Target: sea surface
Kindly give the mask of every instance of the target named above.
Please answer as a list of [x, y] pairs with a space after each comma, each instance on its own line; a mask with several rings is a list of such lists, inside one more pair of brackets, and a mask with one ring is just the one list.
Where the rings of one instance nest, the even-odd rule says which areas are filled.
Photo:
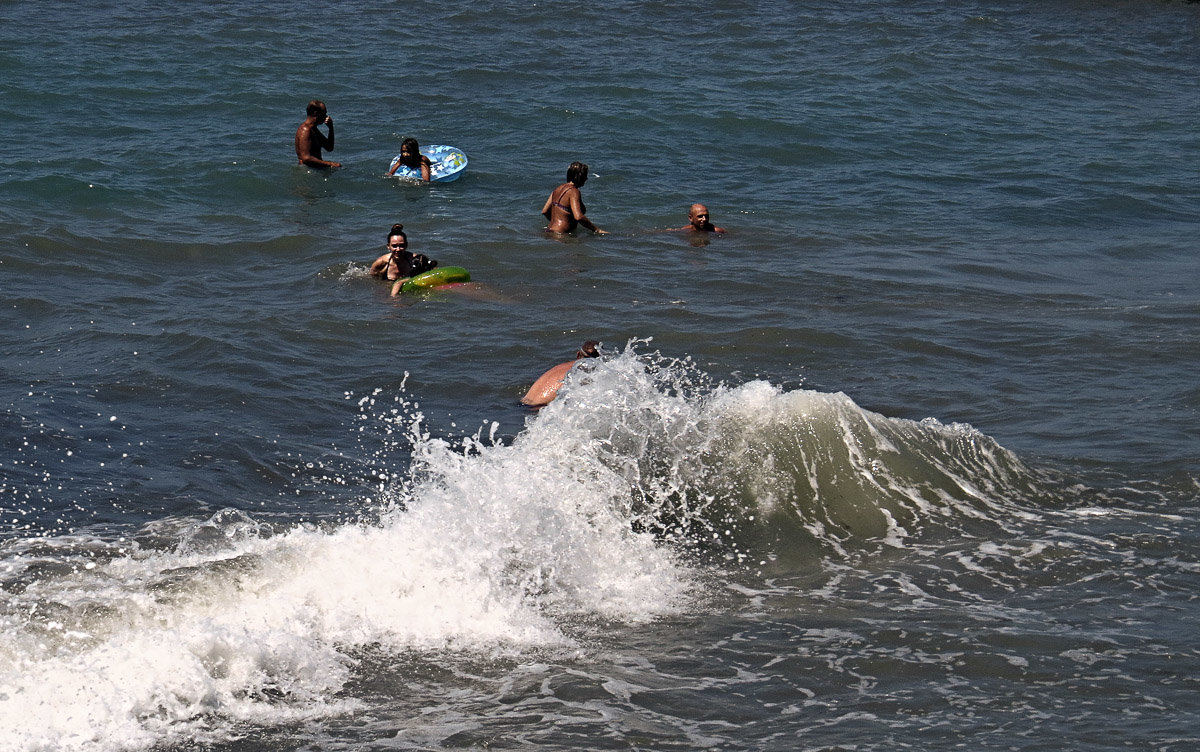
[[[69, 2], [0, 1], [0, 596], [0, 752], [447, 750], [1191, 751], [1200, 743], [1200, 3], [1165, 0], [786, 2]], [[365, 272], [399, 221], [413, 250], [472, 272], [470, 286], [394, 299]], [[540, 206], [575, 159], [591, 166], [583, 201], [605, 235], [546, 236]], [[402, 139], [460, 147], [471, 162], [459, 181], [429, 186], [383, 176]], [[297, 167], [292, 137], [311, 98], [325, 100], [336, 127], [335, 172]], [[602, 340], [602, 357], [573, 369], [557, 399], [538, 413], [518, 403], [530, 383], [589, 339]], [[693, 201], [707, 204], [723, 236], [678, 232]]]

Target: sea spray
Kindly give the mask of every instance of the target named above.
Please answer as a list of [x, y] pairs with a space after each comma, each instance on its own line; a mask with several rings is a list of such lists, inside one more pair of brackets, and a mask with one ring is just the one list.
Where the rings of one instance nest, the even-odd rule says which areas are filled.
[[683, 607], [691, 583], [686, 569], [650, 535], [632, 530], [614, 502], [627, 488], [598, 463], [579, 463], [559, 446], [536, 449], [471, 441], [461, 447], [429, 435], [414, 404], [385, 411], [395, 445], [412, 442], [410, 472], [382, 472], [376, 520], [343, 524], [299, 524], [283, 530], [259, 523], [241, 510], [225, 509], [206, 519], [165, 521], [133, 534], [123, 547], [109, 546], [99, 555], [80, 538], [64, 539], [51, 559], [59, 566], [10, 566], [0, 624], [5, 635], [0, 653], [0, 720], [18, 749], [122, 749], [222, 733], [241, 721], [267, 725], [346, 712], [356, 703], [338, 699], [338, 691], [352, 675], [359, 650], [504, 652], [571, 647], [574, 620], [644, 621]]
[[1001, 531], [1035, 481], [1015, 458], [971, 427], [892, 419], [861, 409], [844, 395], [800, 390], [785, 392], [763, 381], [731, 386], [713, 383], [689, 361], [638, 352], [633, 342], [624, 351], [572, 371], [557, 400], [533, 416], [512, 441], [498, 439], [495, 424], [457, 441], [436, 435], [413, 398], [379, 392], [358, 399], [358, 432], [369, 447], [354, 471], [370, 499], [358, 521], [268, 525], [233, 507], [200, 520], [159, 520], [119, 543], [67, 539], [43, 545], [44, 565], [36, 551], [9, 549], [0, 654], [0, 716], [21, 749], [119, 749], [184, 738], [220, 738], [241, 722], [280, 723], [353, 711], [338, 693], [354, 676], [359, 655], [420, 653], [504, 655], [578, 649], [597, 624], [638, 625], [700, 607], [706, 589], [724, 570], [744, 581], [761, 570], [785, 573], [840, 566], [884, 547], [908, 547], [912, 536], [960, 531], [967, 523]]
[[513, 445], [520, 448], [546, 442], [595, 474], [614, 473], [613, 502], [634, 529], [651, 531], [660, 539], [705, 560], [745, 565], [785, 556], [804, 567], [814, 556], [845, 556], [882, 545], [902, 547], [906, 538], [926, 529], [932, 535], [972, 523], [1002, 531], [1009, 517], [1028, 516], [1034, 500], [1045, 501], [1039, 475], [990, 438], [967, 425], [891, 418], [861, 408], [844, 394], [799, 389], [786, 392], [761, 380], [735, 386], [715, 383], [689, 360], [637, 353], [635, 340], [622, 353], [571, 371], [558, 399], [543, 410]]

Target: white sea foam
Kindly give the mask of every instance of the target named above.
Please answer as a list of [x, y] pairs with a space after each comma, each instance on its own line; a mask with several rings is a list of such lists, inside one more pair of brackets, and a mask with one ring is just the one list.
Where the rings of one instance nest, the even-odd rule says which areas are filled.
[[632, 349], [572, 372], [559, 398], [541, 411], [509, 446], [477, 436], [457, 445], [425, 433], [423, 417], [401, 397], [393, 409], [379, 393], [359, 400], [363, 420], [384, 424], [383, 441], [412, 445], [412, 466], [403, 480], [384, 479], [381, 507], [369, 522], [271, 531], [234, 509], [208, 519], [159, 526], [176, 543], [167, 550], [69, 545], [53, 553], [53, 574], [35, 575], [37, 554], [9, 558], [11, 593], [4, 606], [0, 652], [0, 721], [13, 750], [138, 748], [178, 737], [217, 736], [231, 722], [271, 723], [350, 711], [354, 701], [333, 699], [351, 676], [360, 651], [468, 651], [493, 655], [536, 650], [574, 649], [580, 625], [600, 620], [634, 625], [688, 608], [699, 585], [697, 551], [740, 566], [813, 542], [836, 557], [854, 535], [903, 548], [915, 516], [939, 506], [943, 515], [963, 504], [978, 515], [977, 492], [956, 481], [955, 458], [926, 458], [970, 431], [888, 419], [861, 409], [845, 396], [803, 390], [787, 393], [761, 381], [730, 389], [708, 383], [687, 364], [637, 356]]
[[392, 491], [405, 505], [384, 511], [375, 523], [321, 528], [302, 526], [269, 536], [243, 514], [229, 510], [190, 526], [177, 524], [175, 550], [94, 554], [65, 540], [54, 555], [58, 575], [34, 577], [36, 556], [10, 561], [16, 586], [4, 605], [0, 651], [0, 721], [7, 749], [134, 749], [172, 738], [213, 732], [211, 726], [236, 721], [275, 722], [347, 711], [353, 703], [332, 699], [352, 672], [357, 649], [505, 651], [570, 647], [570, 625], [577, 617], [637, 623], [681, 607], [691, 586], [687, 569], [649, 534], [633, 532], [626, 516], [628, 488], [617, 475], [573, 452], [583, 445], [549, 422], [510, 447], [476, 445], [465, 452], [433, 437], [420, 438], [415, 451], [416, 480]]

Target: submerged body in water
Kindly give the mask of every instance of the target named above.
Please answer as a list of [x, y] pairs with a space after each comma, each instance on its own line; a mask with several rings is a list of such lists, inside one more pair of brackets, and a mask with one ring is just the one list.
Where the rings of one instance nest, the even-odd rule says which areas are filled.
[[577, 351], [573, 360], [564, 362], [550, 368], [538, 378], [521, 399], [522, 404], [533, 407], [541, 407], [551, 403], [561, 388], [567, 376], [571, 372], [581, 359], [596, 358], [600, 355], [598, 348], [599, 342], [595, 340], [588, 340]]

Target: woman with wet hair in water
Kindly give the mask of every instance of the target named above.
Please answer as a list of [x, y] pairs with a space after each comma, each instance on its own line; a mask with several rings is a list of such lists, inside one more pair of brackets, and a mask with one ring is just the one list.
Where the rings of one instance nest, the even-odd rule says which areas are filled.
[[581, 188], [588, 180], [588, 165], [577, 161], [569, 166], [567, 172], [567, 182], [554, 189], [547, 200], [542, 211], [549, 223], [546, 228], [547, 232], [562, 233], [573, 232], [577, 226], [581, 225], [597, 234], [607, 234], [588, 219], [581, 195]]
[[410, 278], [435, 268], [438, 263], [421, 254], [415, 254], [408, 250], [408, 239], [402, 224], [395, 224], [387, 234], [387, 251], [371, 264], [370, 274], [377, 278], [395, 282], [392, 295], [396, 295], [399, 287]]

